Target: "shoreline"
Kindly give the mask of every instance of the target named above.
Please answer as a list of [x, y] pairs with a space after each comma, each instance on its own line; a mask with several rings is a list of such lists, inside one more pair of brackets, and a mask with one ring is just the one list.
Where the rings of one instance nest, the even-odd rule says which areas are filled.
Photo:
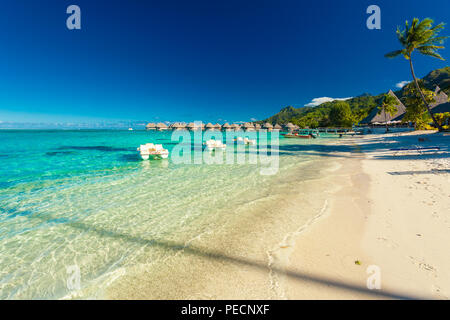
[[[157, 249], [174, 250], [175, 254], [161, 264], [144, 263], [119, 275], [95, 298], [120, 299], [357, 299], [411, 299], [418, 298], [447, 299], [450, 295], [449, 271], [450, 259], [445, 256], [446, 243], [450, 243], [449, 195], [445, 195], [449, 174], [446, 170], [436, 171], [434, 162], [448, 169], [448, 156], [430, 158], [426, 156], [394, 157], [388, 152], [389, 148], [416, 143], [417, 136], [428, 133], [415, 132], [403, 134], [373, 135], [335, 140], [321, 146], [312, 147], [310, 153], [313, 159], [307, 172], [302, 166], [291, 169], [289, 179], [283, 186], [275, 184], [273, 193], [240, 206], [222, 228], [202, 235], [181, 247], [176, 243], [164, 245]], [[367, 281], [370, 274], [369, 266], [377, 266], [381, 272], [381, 290], [367, 290]], [[433, 210], [427, 210], [430, 205], [422, 192], [431, 187], [435, 188], [440, 199], [433, 199]], [[447, 143], [444, 137], [432, 135], [429, 144]], [[411, 198], [411, 187], [420, 185]], [[429, 219], [436, 219], [432, 226], [427, 225]], [[425, 176], [427, 184], [420, 183]], [[422, 176], [419, 172], [429, 170]]]
[[[361, 241], [363, 237], [367, 212], [367, 202], [366, 197], [368, 176], [361, 169], [361, 160], [344, 153], [343, 158], [339, 160], [341, 167], [333, 178], [333, 182], [340, 188], [330, 196], [330, 203], [325, 215], [296, 238], [295, 246], [287, 265], [287, 269], [306, 275], [309, 279], [292, 279], [286, 283], [287, 299], [340, 299], [373, 298], [370, 294], [361, 293], [365, 285], [365, 266], [370, 260], [360, 246]], [[360, 260], [361, 265], [354, 264]]]
[[[325, 212], [324, 207], [328, 193], [336, 191], [336, 187], [331, 184], [330, 178], [339, 167], [333, 159], [315, 157], [312, 161], [308, 160], [306, 164], [290, 169], [289, 180], [280, 185], [274, 184], [275, 191], [258, 200], [241, 205], [224, 227], [192, 241], [176, 255], [159, 267], [149, 265], [131, 270], [108, 288], [105, 295], [106, 299], [283, 299], [283, 294], [279, 290], [279, 273], [283, 268], [283, 257], [293, 245], [288, 238], [311, 225], [311, 221], [319, 219]], [[284, 251], [282, 255], [275, 254], [277, 249]]]
[[[414, 132], [400, 135], [395, 134], [349, 139], [348, 144], [356, 143], [362, 150], [364, 156], [360, 157], [344, 154], [343, 178], [351, 177], [351, 181], [333, 196], [330, 209], [326, 216], [297, 238], [294, 251], [289, 258], [288, 269], [317, 274], [330, 282], [337, 281], [333, 285], [289, 280], [286, 287], [289, 299], [428, 299], [448, 299], [450, 295], [450, 276], [449, 272], [450, 260], [444, 252], [448, 252], [450, 221], [450, 204], [448, 191], [449, 171], [444, 169], [437, 171], [430, 162], [440, 162], [441, 167], [449, 169], [448, 157], [430, 156], [409, 156], [397, 158], [385, 154], [393, 141], [405, 139], [399, 143], [414, 143], [419, 135], [426, 135], [432, 144], [446, 143], [445, 138], [438, 136], [429, 136], [430, 132]], [[381, 290], [368, 290], [366, 284], [371, 272], [366, 268], [373, 265], [379, 267]], [[422, 193], [431, 187], [435, 192], [431, 195]], [[391, 170], [398, 170], [398, 174], [392, 174]], [[359, 168], [352, 168], [352, 162]], [[359, 260], [360, 266], [354, 263]]]

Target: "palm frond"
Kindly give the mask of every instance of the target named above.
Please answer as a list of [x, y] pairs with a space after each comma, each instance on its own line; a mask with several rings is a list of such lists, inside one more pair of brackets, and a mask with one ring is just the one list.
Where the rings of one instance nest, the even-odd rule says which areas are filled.
[[439, 59], [441, 60], [445, 60], [441, 55], [431, 49], [425, 49], [422, 47], [420, 48], [418, 48], [418, 50], [421, 54], [434, 57]]
[[386, 58], [394, 58], [402, 54], [404, 54], [404, 49], [402, 50], [398, 50], [391, 52], [390, 52], [386, 54], [385, 55]]
[[449, 37], [445, 36], [438, 36], [438, 33], [443, 29], [445, 24], [441, 23], [433, 26], [434, 20], [430, 18], [426, 18], [421, 21], [417, 18], [414, 18], [410, 24], [408, 20], [405, 21], [405, 29], [402, 30], [400, 27], [397, 27], [396, 34], [399, 41], [403, 49], [395, 51], [385, 54], [385, 57], [390, 58], [394, 58], [401, 54], [407, 59], [410, 59], [412, 52], [416, 50], [422, 54], [434, 57], [443, 60], [443, 57], [436, 52], [437, 50], [445, 48], [442, 45], [444, 41]]

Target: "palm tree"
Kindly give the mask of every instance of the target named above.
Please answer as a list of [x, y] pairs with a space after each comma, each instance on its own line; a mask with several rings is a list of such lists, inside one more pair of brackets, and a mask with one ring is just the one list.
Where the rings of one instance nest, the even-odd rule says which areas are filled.
[[385, 57], [392, 58], [403, 55], [405, 59], [409, 60], [411, 72], [414, 80], [415, 85], [436, 127], [441, 132], [442, 128], [436, 120], [431, 111], [430, 105], [427, 102], [418, 84], [414, 71], [412, 60], [412, 53], [417, 49], [418, 52], [422, 54], [444, 60], [442, 56], [436, 52], [438, 49], [442, 49], [445, 47], [440, 45], [448, 37], [442, 36], [437, 36], [440, 31], [444, 28], [444, 23], [441, 23], [433, 27], [433, 20], [429, 18], [426, 18], [420, 22], [418, 18], [414, 18], [410, 26], [407, 20], [403, 31], [398, 26], [396, 33], [399, 41], [404, 49], [394, 51], [386, 54]]
[[398, 110], [396, 106], [397, 104], [397, 99], [392, 96], [388, 94], [385, 94], [381, 105], [379, 108], [378, 114], [381, 114], [384, 110], [385, 116], [386, 132], [388, 132], [389, 131], [387, 121], [387, 114], [388, 114], [392, 117], [396, 114]]

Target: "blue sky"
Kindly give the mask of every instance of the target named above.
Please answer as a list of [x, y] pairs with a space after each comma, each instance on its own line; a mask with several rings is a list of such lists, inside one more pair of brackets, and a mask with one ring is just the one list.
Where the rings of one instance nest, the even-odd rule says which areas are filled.
[[[79, 122], [109, 120], [186, 121], [243, 121], [266, 118], [288, 105], [300, 107], [320, 97], [344, 98], [367, 93], [377, 94], [394, 88], [397, 83], [411, 78], [407, 61], [400, 58], [389, 60], [382, 55], [399, 47], [395, 34], [396, 25], [403, 26], [406, 19], [431, 17], [437, 22], [448, 22], [450, 7], [449, 0], [343, 1], [328, 0], [304, 1], [236, 1], [210, 1], [76, 0], [28, 0], [10, 0], [1, 2], [0, 39], [3, 44], [0, 54], [0, 121], [39, 122]], [[445, 67], [449, 62], [417, 56], [415, 63], [417, 75], [423, 76], [433, 69]], [[81, 30], [67, 30], [66, 25], [66, 7], [76, 3], [81, 9]], [[366, 7], [375, 3], [381, 7], [381, 30], [366, 29]], [[441, 51], [444, 57], [450, 58], [450, 48]], [[450, 35], [448, 25], [443, 35]]]

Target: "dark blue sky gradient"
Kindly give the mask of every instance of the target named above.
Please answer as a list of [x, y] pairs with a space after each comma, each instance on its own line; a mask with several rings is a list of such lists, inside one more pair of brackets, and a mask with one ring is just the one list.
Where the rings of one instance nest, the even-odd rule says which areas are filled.
[[[383, 57], [386, 52], [399, 48], [395, 35], [396, 25], [404, 25], [405, 19], [432, 17], [437, 22], [448, 22], [450, 7], [449, 0], [331, 1], [241, 1], [199, 1], [77, 0], [65, 1], [10, 0], [1, 2], [0, 39], [3, 45], [0, 51], [0, 121], [96, 121], [101, 119], [163, 121], [244, 121], [267, 118], [289, 104], [299, 108], [317, 97], [351, 97], [367, 92], [375, 94], [395, 88], [396, 83], [411, 78], [406, 59], [389, 60]], [[71, 31], [66, 28], [66, 7], [71, 4], [79, 5], [82, 12], [82, 30]], [[380, 5], [382, 12], [382, 30], [367, 30], [366, 25], [366, 8], [371, 4]], [[417, 74], [423, 76], [433, 69], [448, 66], [447, 61], [417, 56], [415, 62]], [[440, 52], [450, 59], [450, 49]], [[442, 33], [450, 36], [450, 26]]]

